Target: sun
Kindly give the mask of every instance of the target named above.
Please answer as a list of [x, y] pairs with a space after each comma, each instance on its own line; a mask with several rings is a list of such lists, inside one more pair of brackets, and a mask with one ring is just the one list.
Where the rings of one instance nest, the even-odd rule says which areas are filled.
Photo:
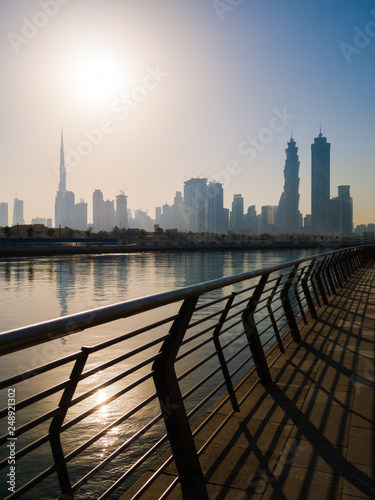
[[71, 74], [70, 81], [73, 91], [79, 99], [87, 101], [92, 105], [103, 105], [110, 104], [112, 100], [118, 96], [126, 87], [130, 78], [129, 70], [113, 58], [110, 54], [102, 52], [95, 52], [80, 57], [73, 63], [70, 73]]

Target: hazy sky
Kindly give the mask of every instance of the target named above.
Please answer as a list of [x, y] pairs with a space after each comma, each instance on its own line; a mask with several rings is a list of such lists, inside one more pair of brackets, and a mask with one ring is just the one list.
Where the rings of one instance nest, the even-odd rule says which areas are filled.
[[243, 194], [246, 206], [277, 205], [282, 191], [285, 149], [292, 130], [299, 149], [300, 167], [300, 209], [304, 215], [310, 211], [311, 161], [310, 147], [322, 124], [322, 132], [331, 144], [331, 196], [337, 196], [337, 185], [351, 184], [355, 224], [374, 222], [375, 152], [374, 120], [375, 116], [375, 2], [367, 0], [65, 0], [0, 0], [1, 108], [0, 122], [1, 166], [0, 201], [10, 203], [10, 224], [15, 194], [23, 200], [26, 223], [35, 217], [54, 217], [54, 200], [58, 186], [57, 166], [59, 159], [60, 129], [63, 122], [67, 168], [67, 188], [89, 203], [89, 220], [92, 216], [92, 192], [101, 188], [105, 198], [113, 199], [125, 185], [129, 208], [146, 210], [154, 218], [154, 206], [172, 202], [176, 190], [183, 191], [183, 181], [199, 175], [225, 182], [225, 206], [229, 208], [235, 193]]

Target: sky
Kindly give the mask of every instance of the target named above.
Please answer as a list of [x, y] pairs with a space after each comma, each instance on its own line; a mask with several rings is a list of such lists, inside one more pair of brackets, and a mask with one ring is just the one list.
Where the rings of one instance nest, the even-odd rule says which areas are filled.
[[88, 203], [89, 221], [92, 217], [92, 192], [101, 188], [105, 199], [112, 199], [123, 190], [127, 196], [129, 208], [146, 210], [153, 219], [155, 206], [172, 203], [176, 191], [183, 191], [184, 182], [192, 177], [204, 177], [224, 183], [224, 205], [230, 209], [234, 194], [242, 193], [246, 207], [256, 205], [259, 214], [262, 205], [277, 205], [283, 188], [283, 172], [287, 143], [292, 133], [299, 149], [300, 169], [300, 209], [304, 216], [311, 212], [311, 145], [320, 130], [331, 144], [331, 197], [337, 196], [337, 185], [351, 185], [355, 225], [374, 222], [375, 152], [374, 128], [375, 106], [375, 0], [106, 0], [0, 0], [0, 58], [1, 62], [0, 97], [1, 106], [0, 123], [1, 164], [0, 201], [9, 203], [10, 224], [15, 196], [23, 200], [26, 224], [36, 217], [54, 217], [54, 201], [58, 185], [58, 169], [61, 129], [63, 125], [68, 189]]

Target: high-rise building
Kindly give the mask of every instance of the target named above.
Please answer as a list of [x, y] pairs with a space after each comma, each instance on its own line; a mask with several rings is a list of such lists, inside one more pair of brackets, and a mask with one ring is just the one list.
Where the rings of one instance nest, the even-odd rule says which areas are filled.
[[103, 196], [103, 194], [101, 190], [95, 190], [93, 194], [93, 228], [94, 232], [99, 232], [97, 231], [103, 230], [104, 225], [103, 208], [104, 201]]
[[115, 224], [118, 228], [122, 229], [126, 229], [129, 227], [128, 222], [127, 200], [127, 196], [122, 192], [120, 192], [120, 194], [116, 196], [116, 205]]
[[257, 217], [256, 206], [252, 205], [253, 206], [249, 206], [247, 212], [245, 216], [245, 226], [248, 233], [253, 234], [258, 234], [259, 231], [258, 226], [258, 221]]
[[275, 232], [275, 228], [274, 211], [275, 207], [273, 206], [262, 206], [261, 209], [261, 213], [259, 217], [259, 231], [262, 233], [273, 233]]
[[64, 156], [63, 131], [61, 131], [60, 160], [59, 175], [60, 175], [59, 186], [55, 199], [55, 227], [68, 227], [75, 229], [83, 230], [87, 229], [87, 205], [82, 199], [79, 204], [75, 204], [75, 196], [73, 192], [66, 189], [66, 170]]
[[23, 200], [21, 200], [16, 197], [14, 200], [13, 211], [13, 223], [12, 225], [14, 226], [18, 224], [20, 225], [24, 225], [25, 223], [23, 213]]
[[8, 213], [8, 203], [0, 202], [0, 227], [4, 227], [8, 226], [8, 218], [9, 220]]
[[207, 228], [207, 178], [193, 178], [184, 182], [184, 201], [185, 229], [194, 232], [206, 232]]
[[224, 198], [223, 187], [222, 183], [214, 182], [209, 182], [207, 189], [207, 228], [208, 232], [218, 234], [227, 233], [228, 227], [227, 223], [224, 216]]
[[277, 226], [278, 232], [292, 232], [296, 231], [300, 224], [299, 223], [300, 216], [298, 208], [299, 204], [299, 168], [300, 164], [298, 154], [298, 148], [292, 136], [286, 150], [285, 148], [286, 157], [284, 169], [284, 189], [280, 199], [277, 215]]
[[331, 232], [336, 235], [341, 236], [351, 236], [353, 232], [353, 201], [350, 194], [350, 186], [346, 185], [338, 186], [338, 197], [330, 200], [330, 218]]
[[103, 194], [101, 190], [95, 190], [93, 194], [93, 228], [94, 232], [105, 231], [112, 231], [115, 226], [115, 212], [114, 201], [106, 200], [103, 199]]
[[233, 198], [232, 209], [230, 215], [230, 230], [236, 233], [243, 232], [245, 228], [244, 225], [244, 200], [241, 194], [235, 194]]
[[176, 228], [180, 230], [184, 229], [183, 216], [183, 208], [184, 210], [183, 197], [181, 191], [177, 191], [174, 198], [174, 202], [172, 207], [173, 215], [172, 213], [173, 219], [173, 228]]
[[323, 234], [328, 234], [330, 230], [329, 218], [330, 192], [330, 150], [331, 144], [327, 142], [327, 138], [320, 132], [317, 138], [314, 139], [314, 142], [311, 146], [311, 210], [312, 228], [313, 232]]

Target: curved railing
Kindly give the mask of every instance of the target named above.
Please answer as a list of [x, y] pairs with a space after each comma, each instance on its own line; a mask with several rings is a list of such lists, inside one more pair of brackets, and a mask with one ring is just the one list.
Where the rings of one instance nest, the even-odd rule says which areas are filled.
[[[9, 433], [9, 406], [0, 411], [0, 417], [5, 426], [0, 442], [3, 454], [0, 468], [6, 478], [13, 457], [18, 471], [16, 487], [6, 487], [5, 498], [99, 498], [117, 498], [147, 472], [146, 484], [140, 486], [133, 498], [138, 498], [174, 460], [178, 475], [164, 495], [179, 481], [184, 488], [199, 483], [202, 474], [199, 457], [216, 433], [197, 451], [194, 437], [226, 402], [230, 402], [234, 412], [239, 410], [237, 391], [255, 370], [263, 383], [272, 383], [270, 369], [289, 343], [300, 341], [300, 327], [310, 316], [317, 317], [319, 307], [361, 267], [373, 257], [371, 248], [356, 247], [326, 253], [276, 266], [87, 311], [0, 334], [0, 352], [3, 364], [12, 375], [0, 383], [1, 392], [11, 389], [16, 395], [15, 436]], [[65, 342], [68, 336], [89, 345], [62, 356], [58, 356], [57, 342]], [[220, 395], [224, 395], [206, 420], [202, 422], [202, 414], [215, 403]], [[117, 332], [111, 335], [104, 331], [113, 321]], [[192, 432], [192, 426], [199, 418], [198, 427]], [[102, 340], [97, 343], [90, 340], [99, 336]], [[9, 443], [14, 443], [11, 457]]]

